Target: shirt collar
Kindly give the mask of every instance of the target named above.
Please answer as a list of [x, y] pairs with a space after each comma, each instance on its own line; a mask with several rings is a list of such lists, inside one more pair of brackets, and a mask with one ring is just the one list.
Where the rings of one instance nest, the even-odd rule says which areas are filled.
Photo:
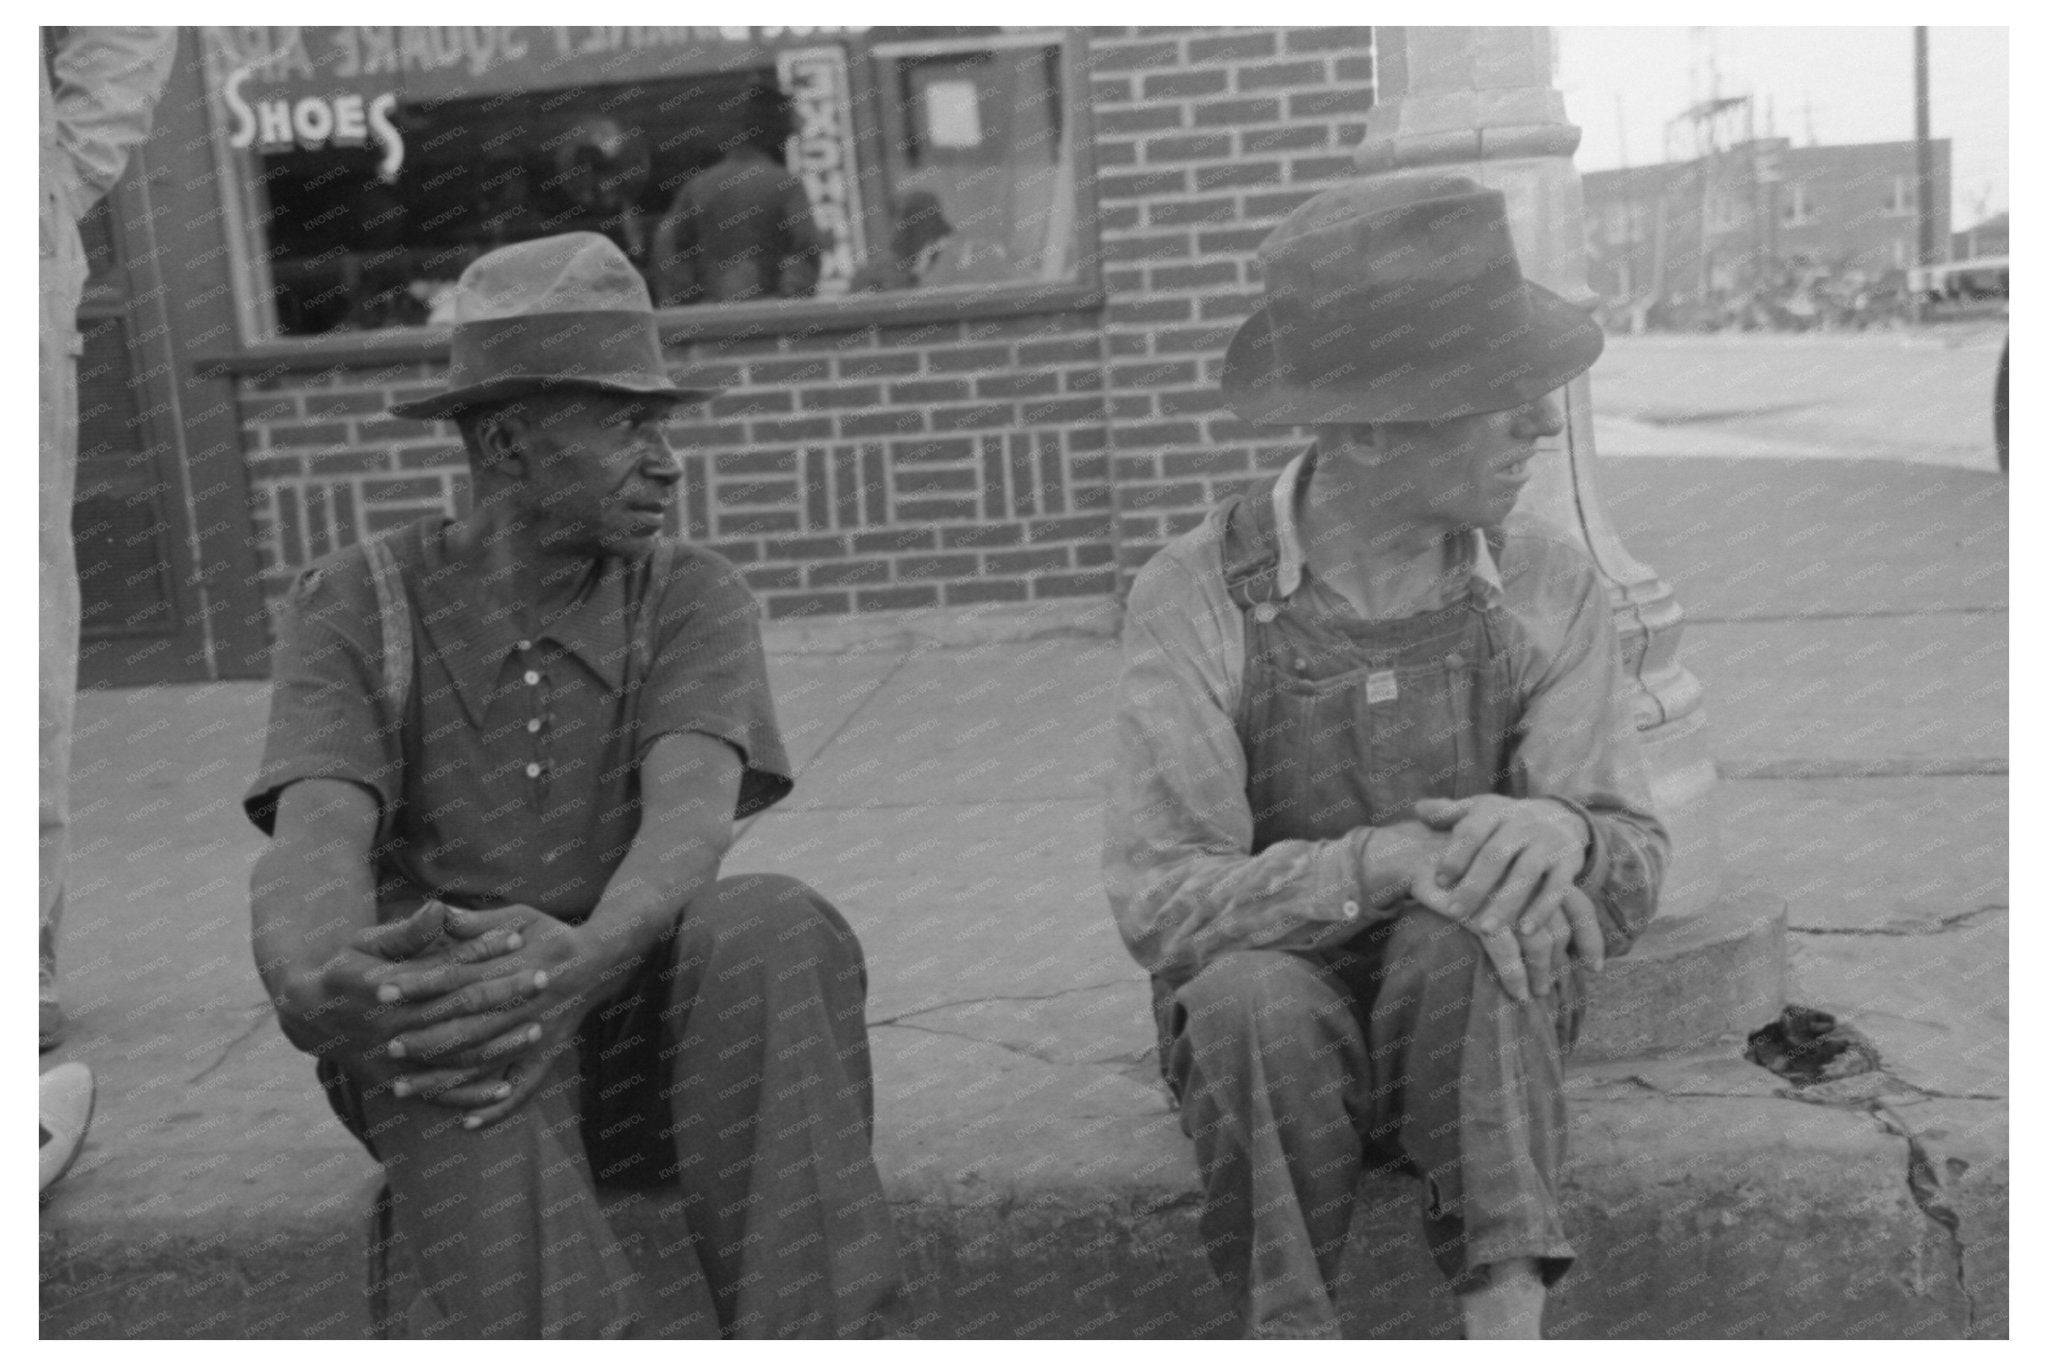
[[472, 721], [480, 726], [507, 656], [527, 645], [553, 641], [572, 653], [615, 691], [624, 687], [626, 657], [630, 643], [626, 583], [630, 567], [624, 560], [606, 559], [596, 584], [581, 600], [539, 630], [534, 640], [522, 642], [516, 612], [507, 608], [485, 610], [482, 585], [464, 563], [448, 558], [446, 536], [450, 523], [443, 522], [439, 532], [426, 536], [425, 571], [410, 585], [424, 627], [453, 680]]
[[[1316, 451], [1312, 444], [1292, 459], [1278, 476], [1271, 491], [1278, 556], [1278, 588], [1281, 598], [1289, 598], [1300, 588], [1307, 566], [1306, 550], [1298, 526], [1299, 509], [1313, 468]], [[1502, 593], [1502, 583], [1493, 549], [1484, 531], [1476, 528], [1470, 532], [1469, 575], [1483, 602], [1493, 602]]]

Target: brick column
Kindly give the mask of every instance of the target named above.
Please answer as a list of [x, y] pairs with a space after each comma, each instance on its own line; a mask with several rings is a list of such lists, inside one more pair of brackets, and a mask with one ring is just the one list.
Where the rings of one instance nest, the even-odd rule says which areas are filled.
[[[1717, 779], [1706, 736], [1700, 686], [1678, 657], [1682, 614], [1669, 586], [1625, 548], [1605, 516], [1595, 479], [1591, 376], [1581, 376], [1565, 390], [1568, 423], [1555, 457], [1540, 462], [1522, 506], [1575, 533], [1607, 581], [1660, 811], [1673, 836], [1673, 858], [1656, 921], [1632, 954], [1609, 968], [1581, 1045], [1581, 1056], [1614, 1056], [1656, 1049], [1695, 1047], [1768, 1021], [1782, 1000], [1782, 900], [1755, 886], [1729, 886], [1713, 808]], [[1571, 159], [1581, 137], [1551, 84], [1553, 40], [1545, 27], [1382, 27], [1376, 29], [1377, 99], [1353, 162], [1367, 176], [1428, 167], [1470, 176], [1505, 193], [1524, 274], [1575, 303], [1589, 304], [1580, 181]]]

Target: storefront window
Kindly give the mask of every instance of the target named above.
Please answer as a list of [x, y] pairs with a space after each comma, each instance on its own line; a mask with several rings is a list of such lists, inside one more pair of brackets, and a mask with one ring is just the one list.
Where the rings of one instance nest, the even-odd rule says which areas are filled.
[[227, 218], [241, 268], [244, 332], [249, 340], [426, 325], [446, 320], [448, 290], [470, 260], [498, 245], [573, 229], [605, 233], [640, 267], [658, 304], [676, 308], [843, 299], [883, 292], [1056, 283], [1074, 278], [1081, 250], [1068, 41], [1060, 32], [726, 28], [332, 28], [206, 29], [207, 62]]
[[1075, 178], [1064, 103], [1060, 45], [1038, 37], [1019, 36], [1005, 39], [932, 40], [874, 47], [883, 135], [885, 180], [892, 193], [888, 237], [855, 275], [856, 289], [1056, 281], [1070, 275], [1074, 258]]

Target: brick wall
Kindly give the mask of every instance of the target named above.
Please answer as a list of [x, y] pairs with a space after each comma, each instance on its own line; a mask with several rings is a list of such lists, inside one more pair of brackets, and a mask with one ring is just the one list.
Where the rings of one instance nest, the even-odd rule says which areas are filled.
[[1282, 216], [1311, 195], [1352, 174], [1349, 150], [1361, 137], [1372, 94], [1370, 30], [1355, 28], [1141, 31], [1090, 40], [1106, 302], [1102, 315], [1119, 564], [1126, 580], [1165, 540], [1199, 522], [1206, 506], [1283, 463], [1297, 446], [1287, 433], [1249, 427], [1218, 406], [1220, 366], [1230, 335], [1258, 300], [1255, 248]]
[[[1231, 331], [1256, 300], [1255, 245], [1289, 208], [1346, 174], [1372, 93], [1369, 29], [1091, 30], [1088, 43], [1105, 302], [1086, 312], [847, 329], [677, 347], [673, 360], [716, 367], [734, 387], [674, 426], [684, 468], [680, 531], [738, 562], [772, 618], [1113, 593], [1166, 538], [1195, 523], [1205, 505], [1281, 462], [1292, 446], [1237, 422], [1215, 405], [1217, 371]], [[453, 428], [385, 418], [387, 403], [435, 387], [436, 366], [405, 365], [247, 375], [239, 393], [266, 592], [273, 599], [306, 560], [429, 511], [460, 506], [467, 480]]]
[[[1739, 271], [1751, 270], [1758, 251], [1843, 271], [1854, 269], [1882, 277], [1917, 260], [1918, 218], [1911, 205], [1894, 207], [1895, 186], [1901, 181], [1910, 193], [1917, 184], [1917, 148], [1909, 141], [1795, 147], [1781, 138], [1759, 141], [1768, 152], [1775, 143], [1776, 184], [1759, 183], [1746, 146], [1725, 152], [1713, 170], [1715, 191], [1729, 214], [1707, 236], [1714, 263]], [[1626, 260], [1637, 293], [1647, 291], [1656, 271], [1656, 225], [1660, 211], [1666, 216], [1664, 270], [1667, 291], [1682, 296], [1696, 292], [1701, 260], [1701, 165], [1700, 161], [1588, 172], [1582, 177], [1593, 285], [1604, 294], [1620, 294], [1620, 267]], [[1931, 140], [1937, 252], [1948, 240], [1950, 205], [1950, 140]], [[1790, 220], [1795, 189], [1806, 216]], [[1767, 227], [1755, 220], [1757, 212], [1772, 215]]]

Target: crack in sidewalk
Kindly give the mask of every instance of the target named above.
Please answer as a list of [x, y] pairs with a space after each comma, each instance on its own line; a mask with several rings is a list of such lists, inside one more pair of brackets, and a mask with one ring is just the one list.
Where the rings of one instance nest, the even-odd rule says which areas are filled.
[[1109, 989], [1126, 984], [1123, 980], [1081, 985], [1046, 994], [1032, 995], [994, 995], [941, 1002], [907, 1011], [891, 1016], [867, 1021], [870, 1027], [876, 1027], [897, 1024], [915, 1017], [951, 1008], [997, 1002], [1043, 1002], [1085, 992]]
[[272, 1008], [267, 1004], [248, 1008], [255, 1013], [248, 1024], [223, 1046], [213, 1060], [187, 1081], [187, 1085], [199, 1083], [223, 1066], [240, 1047], [255, 1035], [271, 1017]]
[[1002, 1040], [988, 1038], [974, 1034], [899, 1021], [886, 1021], [872, 1027], [890, 1026], [943, 1037], [947, 1037], [985, 1044], [1052, 1066], [1077, 1065], [1079, 1060], [1060, 1057]]
[[[1792, 1100], [1803, 1104], [1866, 1109], [1883, 1103], [1881, 1099], [1821, 1089], [1852, 1080], [1844, 1077], [1833, 1083], [1821, 1083], [1815, 1088], [1802, 1088], [1789, 1084], [1778, 1086], [1767, 1092], [1747, 1091], [1677, 1090], [1670, 1089], [1641, 1074], [1634, 1073], [1610, 1079], [1610, 1083], [1629, 1084], [1665, 1098], [1738, 1099], [1745, 1100]], [[1930, 1099], [2006, 1102], [2010, 1097], [1999, 1093], [1941, 1091], [1924, 1087], [1883, 1068], [1856, 1076], [1873, 1078], [1911, 1094], [1899, 1098], [1911, 1102]]]
[[[1947, 1237], [1955, 1281], [1962, 1298], [1962, 1338], [1969, 1339], [1978, 1318], [1977, 1300], [1968, 1278], [1966, 1248], [1962, 1233], [1962, 1216], [1946, 1197], [1942, 1175], [1935, 1159], [1912, 1129], [1880, 1099], [1871, 1101], [1868, 1111], [1890, 1132], [1904, 1139], [1907, 1147], [1907, 1184], [1909, 1196], [1925, 1216], [1943, 1229]], [[1950, 1159], [1951, 1167], [1960, 1159]]]
[[1130, 1052], [1098, 1058], [1073, 1057], [959, 1029], [948, 1029], [912, 1022], [913, 1018], [942, 1010], [991, 1002], [1039, 1002], [1055, 1000], [1083, 992], [1097, 991], [1124, 985], [1119, 981], [1082, 985], [1043, 995], [1000, 995], [934, 1004], [886, 1018], [869, 1021], [869, 1028], [895, 1027], [992, 1046], [1052, 1066], [1107, 1067], [1124, 1071], [1145, 1061], [1152, 1054], [1149, 1046]]
[[1687, 624], [1693, 626], [1726, 624], [1831, 622], [1873, 619], [1903, 619], [1930, 616], [1952, 616], [2005, 615], [2010, 611], [2006, 605], [1961, 606], [1895, 609], [1875, 609], [1860, 611], [1820, 611], [1740, 615], [1688, 616]]
[[[910, 662], [912, 652], [906, 651], [891, 668], [818, 746], [804, 765], [805, 772], [815, 768], [826, 753], [859, 717], [868, 709]], [[727, 849], [728, 856], [750, 835], [754, 827], [769, 812], [761, 810], [737, 823]], [[803, 773], [794, 774], [792, 781], [802, 781]]]
[[1725, 780], [1756, 781], [1800, 780], [1819, 781], [1866, 779], [1961, 777], [2009, 777], [2007, 758], [1986, 756], [1955, 759], [1906, 757], [1865, 760], [1814, 759], [1758, 760], [1727, 758], [1717, 760], [1718, 775]]
[[1851, 936], [1916, 937], [1937, 935], [1965, 925], [1977, 917], [2010, 911], [2008, 903], [1988, 903], [1968, 910], [1956, 912], [1931, 923], [1923, 922], [1912, 927], [1879, 926], [1871, 927], [1815, 927], [1792, 925], [1786, 927], [1789, 932], [1820, 936]]

